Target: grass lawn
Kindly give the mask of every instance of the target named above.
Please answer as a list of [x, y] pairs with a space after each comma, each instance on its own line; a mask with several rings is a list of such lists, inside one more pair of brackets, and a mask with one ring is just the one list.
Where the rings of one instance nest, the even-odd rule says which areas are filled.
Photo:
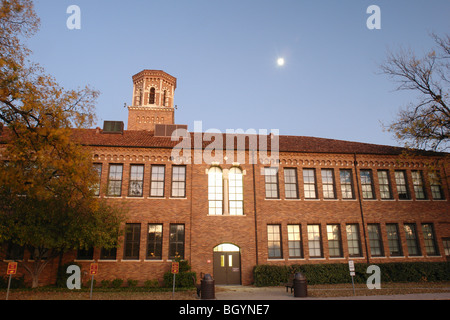
[[[379, 290], [370, 290], [363, 284], [355, 284], [356, 295], [383, 295], [400, 294], [423, 293], [446, 292], [450, 292], [450, 282], [438, 282], [434, 283], [426, 282], [420, 282], [416, 283], [382, 283]], [[35, 289], [11, 289], [9, 295], [9, 300], [90, 300], [90, 292], [89, 288], [84, 288], [80, 290], [70, 290], [63, 288], [57, 288], [44, 287]], [[93, 300], [172, 300], [172, 293], [171, 289], [162, 289], [126, 288], [114, 289], [94, 288], [93, 295]], [[351, 284], [337, 284], [333, 285], [308, 285], [308, 297], [338, 297], [353, 296], [353, 288]], [[185, 289], [175, 291], [174, 300], [196, 300], [196, 289]], [[259, 288], [248, 286], [235, 287], [229, 288], [225, 286], [216, 286], [216, 293], [228, 290], [258, 290]], [[0, 289], [0, 300], [5, 300], [6, 296], [6, 289]], [[285, 290], [285, 287], [279, 287], [280, 290]]]

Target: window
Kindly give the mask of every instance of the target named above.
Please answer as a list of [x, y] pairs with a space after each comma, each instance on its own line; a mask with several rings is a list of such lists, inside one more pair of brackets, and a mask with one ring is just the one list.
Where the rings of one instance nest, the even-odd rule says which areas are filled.
[[315, 174], [315, 170], [313, 169], [303, 169], [304, 190], [305, 198], [310, 199], [315, 199], [317, 198], [316, 187]]
[[143, 195], [144, 165], [131, 165], [130, 168], [129, 192], [129, 196], [132, 197], [142, 197]]
[[20, 246], [20, 245], [15, 243], [9, 242], [8, 245], [6, 255], [6, 260], [13, 260], [17, 261], [18, 260], [23, 260], [24, 256], [24, 246]]
[[93, 192], [94, 196], [99, 196], [100, 194], [100, 185], [102, 169], [102, 164], [97, 164], [97, 163], [93, 165], [93, 168], [97, 175], [97, 181], [92, 187]]
[[340, 232], [340, 226], [337, 224], [333, 224], [331, 225], [327, 225], [327, 233], [329, 252], [329, 256], [332, 257], [342, 257], [341, 239]]
[[125, 234], [124, 256], [124, 260], [139, 259], [140, 239], [140, 234], [141, 224], [129, 223], [127, 225], [126, 223]]
[[153, 86], [150, 90], [149, 99], [149, 104], [155, 104], [155, 89]]
[[411, 173], [412, 177], [414, 192], [417, 200], [422, 200], [426, 199], [426, 194], [424, 188], [423, 182], [422, 173], [421, 171], [412, 171]]
[[349, 256], [353, 257], [357, 256], [361, 256], [360, 242], [359, 231], [359, 226], [356, 224], [348, 224], [346, 227], [347, 239]]
[[334, 184], [334, 170], [332, 169], [322, 169], [321, 172], [322, 176], [323, 194], [324, 199], [334, 199], [336, 198]]
[[267, 225], [268, 243], [268, 257], [269, 259], [282, 258], [281, 243], [281, 234], [280, 225]]
[[400, 241], [398, 229], [398, 225], [396, 224], [386, 224], [387, 237], [390, 256], [402, 256], [402, 253]]
[[444, 199], [444, 196], [439, 177], [439, 173], [431, 172], [433, 173], [429, 173], [429, 175], [431, 191], [432, 198], [435, 200], [440, 200]]
[[320, 225], [307, 225], [308, 240], [309, 254], [310, 258], [318, 258], [322, 257], [321, 235], [320, 229]]
[[162, 231], [163, 225], [161, 224], [149, 224], [148, 227], [147, 250], [147, 259], [151, 259], [160, 260], [162, 259]]
[[265, 176], [265, 195], [266, 199], [277, 199], [279, 198], [278, 189], [278, 169], [276, 168], [264, 168]]
[[152, 165], [151, 170], [151, 177], [150, 196], [153, 197], [164, 197], [165, 175], [165, 166], [163, 165]]
[[136, 105], [140, 106], [141, 104], [142, 106], [142, 89], [139, 89], [138, 92], [138, 94], [136, 98]]
[[167, 90], [164, 90], [163, 97], [163, 106], [166, 106]]
[[396, 182], [398, 195], [399, 199], [409, 199], [409, 195], [407, 187], [406, 172], [404, 171], [395, 171], [395, 180]]
[[184, 259], [185, 234], [185, 228], [184, 224], [171, 224], [170, 226], [169, 243], [169, 259], [174, 259], [180, 257], [178, 258]]
[[172, 191], [171, 196], [174, 197], [179, 197], [184, 198], [186, 195], [186, 167], [184, 166], [173, 166], [172, 169]]
[[354, 198], [353, 191], [352, 178], [352, 174], [351, 170], [346, 169], [342, 169], [341, 171], [340, 169], [340, 179], [342, 198], [345, 199], [352, 199]]
[[87, 249], [81, 249], [77, 250], [77, 260], [93, 260], [93, 251], [94, 251], [93, 247], [91, 247]]
[[380, 170], [376, 173], [378, 174], [378, 178], [380, 195], [381, 199], [392, 199], [389, 176], [389, 171], [385, 170]]
[[372, 182], [372, 174], [371, 170], [360, 170], [361, 183], [361, 187], [363, 199], [374, 199], [374, 196]]
[[108, 196], [119, 197], [121, 196], [122, 182], [123, 165], [121, 164], [111, 164], [109, 167], [108, 186], [107, 190], [107, 194]]
[[450, 238], [443, 238], [443, 242], [444, 252], [447, 257], [447, 259], [450, 255]]
[[44, 247], [35, 247], [31, 246], [27, 248], [30, 253], [30, 260], [34, 260], [35, 258], [41, 256], [39, 257], [43, 260], [49, 259], [48, 258], [50, 251], [51, 250]]
[[301, 234], [301, 230], [300, 225], [289, 225], [287, 226], [288, 230], [288, 242], [289, 254], [289, 258], [301, 258], [302, 256]]
[[405, 230], [407, 246], [409, 255], [412, 256], [416, 256], [420, 255], [420, 253], [417, 236], [416, 232], [416, 228], [415, 224], [404, 224], [404, 230]]
[[298, 195], [297, 174], [297, 170], [294, 168], [284, 168], [284, 173], [285, 193], [285, 198], [288, 199], [298, 199]]
[[241, 168], [234, 167], [229, 170], [228, 178], [229, 180], [229, 211], [230, 215], [243, 215], [243, 174]]
[[100, 254], [100, 259], [103, 260], [116, 260], [117, 250], [117, 248], [113, 248], [109, 249], [102, 248]]
[[223, 215], [223, 179], [222, 170], [218, 167], [211, 167], [208, 172], [208, 192], [209, 210], [208, 215]]
[[427, 224], [422, 224], [422, 230], [424, 238], [425, 252], [426, 250], [427, 255], [433, 256], [434, 255], [438, 255], [438, 250], [437, 245], [435, 239], [433, 224], [425, 223]]
[[383, 246], [382, 245], [380, 228], [379, 224], [368, 224], [368, 232], [369, 238], [370, 252], [372, 257], [380, 256], [384, 256]]

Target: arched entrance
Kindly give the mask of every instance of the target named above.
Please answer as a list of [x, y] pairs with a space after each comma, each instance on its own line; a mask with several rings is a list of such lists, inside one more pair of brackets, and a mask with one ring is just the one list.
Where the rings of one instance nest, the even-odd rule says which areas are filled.
[[214, 270], [214, 274], [215, 284], [232, 285], [241, 285], [241, 269], [240, 248], [232, 244], [228, 243], [224, 243], [215, 247], [213, 251], [214, 265], [213, 263]]

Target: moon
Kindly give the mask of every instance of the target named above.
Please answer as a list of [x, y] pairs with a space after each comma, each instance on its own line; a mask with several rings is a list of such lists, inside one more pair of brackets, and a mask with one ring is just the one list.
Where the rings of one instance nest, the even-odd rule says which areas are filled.
[[286, 63], [285, 62], [284, 58], [281, 58], [281, 57], [277, 59], [277, 64], [278, 66], [282, 66]]

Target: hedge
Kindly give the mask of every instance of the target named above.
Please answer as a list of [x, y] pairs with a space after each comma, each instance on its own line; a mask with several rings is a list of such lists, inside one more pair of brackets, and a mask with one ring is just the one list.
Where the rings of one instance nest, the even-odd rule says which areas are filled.
[[[194, 287], [194, 281], [192, 277], [196, 278], [196, 273], [194, 272], [181, 272], [175, 275], [175, 287], [180, 288], [190, 288]], [[173, 274], [170, 272], [166, 272], [164, 275], [164, 286], [169, 288], [173, 286]]]
[[[196, 272], [190, 272], [191, 268], [190, 264], [187, 260], [175, 259], [175, 261], [179, 263], [179, 272], [175, 278], [175, 287], [180, 288], [190, 288], [194, 287], [194, 283], [193, 276], [196, 280]], [[173, 287], [173, 275], [170, 270], [164, 274], [163, 278], [164, 282], [164, 287]]]
[[[278, 286], [288, 281], [290, 275], [299, 272], [305, 275], [309, 284], [328, 284], [347, 283], [351, 281], [348, 264], [343, 263], [337, 264], [313, 264], [284, 266], [272, 265], [259, 265], [254, 267], [253, 272], [255, 286]], [[450, 281], [450, 262], [406, 262], [402, 263], [390, 263], [374, 264], [380, 267], [381, 275], [381, 282], [408, 282], [431, 281]], [[371, 274], [366, 273], [367, 268], [372, 264], [362, 263], [355, 263], [355, 275], [354, 279], [355, 283], [366, 283], [367, 279]]]
[[[19, 277], [13, 277], [15, 276], [11, 277], [10, 289], [26, 288], [25, 283], [24, 278], [23, 276]], [[9, 276], [5, 276], [7, 277], [0, 277], [0, 289], [7, 289], [9, 280]]]

